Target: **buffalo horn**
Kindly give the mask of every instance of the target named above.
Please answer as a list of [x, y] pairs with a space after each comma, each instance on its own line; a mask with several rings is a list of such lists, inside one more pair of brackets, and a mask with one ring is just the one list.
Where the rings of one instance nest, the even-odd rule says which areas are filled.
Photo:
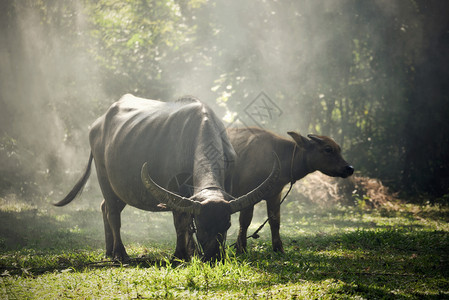
[[312, 134], [308, 134], [307, 136], [311, 139], [315, 141], [316, 142], [320, 143], [323, 142], [323, 139], [322, 139], [316, 135]]
[[144, 185], [151, 194], [154, 197], [160, 202], [165, 204], [172, 209], [176, 211], [181, 212], [193, 214], [198, 215], [201, 209], [201, 203], [178, 195], [172, 192], [167, 190], [156, 183], [153, 180], [149, 175], [148, 170], [148, 164], [149, 163], [145, 162], [142, 167], [141, 172], [141, 179]]
[[236, 199], [229, 202], [231, 208], [231, 212], [234, 213], [242, 210], [261, 201], [264, 195], [273, 188], [273, 184], [276, 182], [279, 177], [280, 171], [280, 162], [277, 154], [273, 152], [274, 162], [272, 170], [270, 174], [258, 187], [246, 194]]

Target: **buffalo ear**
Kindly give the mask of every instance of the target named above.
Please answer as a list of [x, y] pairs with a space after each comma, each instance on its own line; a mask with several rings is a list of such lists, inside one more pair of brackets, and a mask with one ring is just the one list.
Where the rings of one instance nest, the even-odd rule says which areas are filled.
[[310, 141], [305, 137], [296, 132], [290, 131], [288, 132], [287, 132], [293, 139], [300, 148], [302, 148], [306, 149], [310, 145]]

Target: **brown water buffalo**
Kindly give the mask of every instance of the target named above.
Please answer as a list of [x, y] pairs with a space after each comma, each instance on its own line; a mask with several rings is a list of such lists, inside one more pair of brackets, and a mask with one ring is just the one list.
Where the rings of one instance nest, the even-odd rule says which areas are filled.
[[[271, 171], [271, 162], [270, 158], [273, 151], [279, 156], [281, 163], [281, 173], [273, 189], [264, 195], [267, 207], [267, 212], [271, 229], [273, 251], [284, 252], [282, 242], [279, 234], [280, 222], [280, 210], [281, 192], [286, 184], [297, 181], [310, 173], [318, 170], [329, 176], [345, 178], [353, 174], [354, 170], [341, 156], [341, 148], [335, 141], [328, 137], [324, 136], [310, 135], [306, 138], [295, 132], [287, 132], [293, 140], [281, 137], [264, 129], [256, 128], [228, 128], [227, 133], [237, 155], [232, 183], [233, 196], [243, 195], [261, 183]], [[236, 246], [238, 252], [246, 251], [247, 239], [247, 230], [252, 220], [254, 206], [250, 206], [241, 211], [239, 216], [240, 228]]]
[[[271, 189], [279, 174], [279, 163], [276, 158], [272, 173], [268, 172], [266, 180], [259, 186], [231, 202], [227, 195], [230, 189], [232, 170], [235, 158], [235, 153], [226, 135], [224, 127], [220, 120], [208, 106], [193, 98], [184, 98], [174, 102], [164, 102], [139, 98], [132, 95], [125, 95], [108, 109], [106, 113], [95, 121], [90, 131], [91, 154], [85, 173], [67, 196], [55, 205], [62, 206], [71, 202], [81, 191], [89, 176], [91, 164], [94, 159], [99, 183], [104, 197], [101, 207], [103, 215], [106, 244], [106, 255], [119, 260], [127, 260], [128, 256], [120, 236], [121, 212], [127, 204], [143, 210], [154, 211], [172, 210], [177, 237], [175, 257], [187, 260], [193, 254], [192, 231], [192, 221], [196, 224], [198, 241], [203, 251], [203, 259], [210, 260], [220, 257], [225, 242], [226, 232], [230, 226], [230, 215], [257, 203], [267, 191]], [[174, 176], [189, 173], [195, 187], [192, 197], [188, 198], [176, 194], [177, 190], [170, 190], [169, 184]]]

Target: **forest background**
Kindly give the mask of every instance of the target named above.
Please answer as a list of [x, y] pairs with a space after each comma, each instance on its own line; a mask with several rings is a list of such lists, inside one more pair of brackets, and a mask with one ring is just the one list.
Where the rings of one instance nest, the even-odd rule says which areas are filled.
[[[16, 194], [25, 199], [57, 199], [70, 188], [87, 162], [89, 148], [87, 136], [90, 124], [125, 93], [132, 93], [141, 97], [171, 101], [185, 94], [194, 95], [211, 106], [227, 125], [251, 126], [258, 125], [283, 135], [289, 130], [297, 130], [303, 134], [314, 133], [331, 136], [342, 146], [344, 155], [362, 175], [380, 179], [394, 191], [413, 201], [436, 201], [448, 204], [449, 195], [449, 2], [422, 0], [395, 1], [379, 0], [297, 1], [139, 0], [117, 1], [94, 0], [0, 1], [0, 195]], [[258, 100], [268, 103], [273, 115], [267, 110], [264, 118], [257, 119], [253, 111]]]

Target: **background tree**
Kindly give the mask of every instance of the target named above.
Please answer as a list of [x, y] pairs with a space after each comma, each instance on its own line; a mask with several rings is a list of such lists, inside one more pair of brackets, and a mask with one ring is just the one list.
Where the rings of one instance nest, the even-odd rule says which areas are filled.
[[89, 124], [113, 102], [127, 92], [152, 99], [172, 100], [184, 94], [193, 94], [211, 105], [227, 121], [249, 125], [253, 123], [246, 110], [260, 92], [264, 91], [282, 111], [282, 116], [261, 125], [280, 133], [290, 130], [331, 135], [342, 145], [346, 155], [363, 175], [379, 178], [399, 191], [412, 195], [426, 193], [436, 198], [449, 194], [449, 153], [448, 92], [449, 4], [445, 1], [425, 0], [393, 1], [382, 0], [370, 1], [347, 0], [329, 1], [242, 1], [195, 0], [65, 1], [13, 1], [1, 2], [0, 13], [0, 192], [48, 195], [58, 182], [64, 185], [83, 165], [88, 152], [87, 134]]

